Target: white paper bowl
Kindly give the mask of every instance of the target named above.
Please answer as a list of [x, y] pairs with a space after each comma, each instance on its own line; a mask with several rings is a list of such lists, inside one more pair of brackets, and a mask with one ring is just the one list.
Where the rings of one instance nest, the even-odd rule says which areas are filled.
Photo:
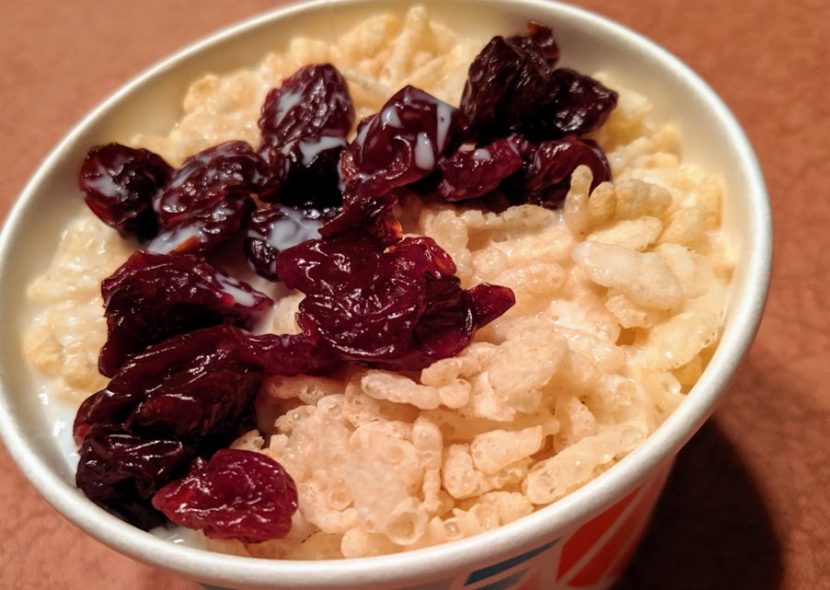
[[763, 179], [749, 142], [736, 121], [715, 93], [684, 64], [651, 42], [621, 26], [583, 10], [545, 0], [455, 2], [423, 0], [431, 15], [459, 31], [487, 35], [519, 33], [529, 18], [554, 25], [566, 64], [587, 72], [604, 69], [654, 102], [658, 119], [675, 123], [683, 135], [684, 158], [722, 176], [725, 185], [724, 228], [736, 248], [737, 260], [722, 340], [701, 378], [679, 409], [640, 447], [608, 471], [555, 504], [491, 532], [449, 544], [393, 556], [322, 562], [273, 561], [230, 556], [172, 544], [124, 523], [95, 506], [79, 492], [37, 400], [35, 376], [22, 356], [21, 343], [26, 308], [25, 287], [47, 267], [67, 219], [83, 206], [76, 189], [78, 166], [90, 145], [126, 140], [137, 132], [163, 132], [179, 117], [179, 104], [185, 88], [203, 73], [253, 65], [265, 54], [298, 33], [330, 39], [377, 10], [405, 11], [406, 5], [372, 0], [320, 1], [279, 9], [212, 35], [175, 54], [129, 82], [73, 128], [37, 170], [10, 213], [0, 239], [0, 321], [5, 333], [0, 345], [0, 428], [10, 453], [37, 489], [59, 512], [100, 541], [136, 559], [213, 584], [232, 587], [295, 589], [324, 588], [380, 589], [509, 588], [606, 588], [624, 564], [644, 527], [675, 454], [707, 418], [750, 343], [761, 317], [769, 276], [771, 252], [770, 212]]

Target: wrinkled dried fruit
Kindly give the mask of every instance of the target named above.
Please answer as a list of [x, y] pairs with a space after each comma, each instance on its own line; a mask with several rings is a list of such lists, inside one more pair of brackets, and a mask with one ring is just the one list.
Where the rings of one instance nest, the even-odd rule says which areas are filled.
[[323, 135], [346, 136], [354, 123], [354, 109], [346, 81], [332, 64], [306, 65], [284, 81], [280, 87], [272, 89], [266, 97], [259, 122], [264, 142], [270, 144], [286, 145], [296, 140]]
[[508, 38], [508, 42], [515, 47], [531, 52], [540, 57], [550, 66], [555, 66], [559, 59], [560, 55], [560, 49], [557, 43], [551, 28], [535, 21], [528, 21], [527, 26], [527, 34], [514, 36]]
[[527, 142], [520, 136], [515, 134], [506, 138], [498, 139], [486, 145], [466, 151], [458, 151], [452, 156], [439, 162], [438, 166], [441, 173], [441, 179], [436, 192], [442, 197], [450, 201], [458, 201], [480, 197], [493, 191], [507, 178], [520, 169], [523, 161], [522, 157], [527, 148]]
[[[380, 197], [363, 197], [356, 193], [345, 193], [342, 211], [335, 217], [318, 230], [323, 237], [329, 237], [361, 230], [371, 235], [383, 245], [390, 245], [399, 241], [403, 234], [402, 227], [393, 210], [398, 201], [397, 189]], [[349, 156], [344, 153], [344, 159]]]
[[190, 213], [188, 218], [158, 234], [158, 236], [147, 244], [147, 251], [163, 254], [187, 254], [202, 255], [214, 249], [234, 236], [244, 228], [249, 217], [256, 207], [254, 202], [250, 197], [242, 195], [231, 195], [221, 201], [211, 209], [206, 209]]
[[280, 88], [272, 89], [266, 97], [259, 122], [263, 140], [260, 154], [270, 165], [270, 179], [260, 197], [266, 201], [279, 201], [290, 206], [320, 209], [339, 206], [342, 200], [339, 188], [338, 161], [354, 121], [354, 109], [346, 81], [335, 67], [330, 64], [305, 66], [283, 82]]
[[302, 374], [315, 375], [329, 373], [338, 368], [342, 363], [320, 338], [306, 333], [300, 334], [264, 334], [248, 337], [246, 341], [246, 359], [262, 368], [268, 375], [294, 376]]
[[395, 190], [422, 179], [434, 171], [439, 159], [452, 151], [459, 143], [463, 122], [458, 110], [423, 91], [407, 85], [390, 98], [378, 113], [366, 118], [359, 124], [356, 137], [341, 155], [340, 175], [345, 187], [343, 198], [343, 212], [320, 232], [325, 236], [360, 228], [370, 232], [383, 242], [389, 244], [400, 239], [399, 227], [391, 215], [391, 209], [396, 201]]
[[[484, 323], [478, 323], [475, 308], [496, 308], [492, 303], [476, 303], [475, 298], [486, 299], [489, 286], [481, 286], [478, 297], [460, 287], [451, 257], [429, 238], [407, 238], [386, 252], [382, 244], [366, 234], [358, 233], [307, 242], [283, 252], [277, 260], [277, 270], [287, 287], [303, 291], [307, 296], [300, 304], [298, 323], [307, 333], [320, 337], [340, 359], [388, 369], [419, 370], [439, 359], [455, 355], [469, 343], [474, 333]], [[492, 297], [504, 296], [503, 314], [514, 302], [510, 289], [497, 288]]]
[[457, 146], [460, 136], [461, 118], [457, 109], [419, 89], [407, 85], [390, 98], [379, 112], [360, 122], [355, 140], [349, 144], [347, 151], [350, 158], [341, 171], [348, 193], [353, 193], [366, 197], [377, 197], [385, 195], [395, 188], [404, 186], [424, 177], [435, 169], [438, 159]]
[[252, 405], [262, 381], [262, 371], [257, 367], [241, 363], [235, 358], [212, 354], [210, 360], [199, 358], [176, 373], [169, 376], [162, 386], [150, 392], [127, 422], [134, 428], [147, 433], [171, 433], [182, 440], [203, 442], [208, 439], [218, 444], [207, 443], [212, 448], [229, 444], [233, 438], [244, 432], [244, 425], [252, 422]]
[[266, 334], [254, 336], [233, 326], [218, 325], [171, 337], [134, 356], [122, 365], [106, 387], [83, 403], [76, 416], [74, 436], [81, 441], [92, 424], [118, 425], [127, 432], [144, 435], [175, 435], [192, 442], [217, 439], [238, 434], [239, 424], [248, 412], [248, 406], [255, 395], [263, 373], [287, 376], [324, 373], [337, 367], [338, 362], [319, 339], [309, 334], [287, 335]]
[[540, 141], [560, 138], [566, 135], [584, 135], [598, 128], [605, 122], [617, 103], [617, 93], [590, 77], [566, 68], [560, 68], [553, 73], [556, 84], [556, 91], [553, 100], [525, 122], [521, 129], [531, 140]]
[[326, 372], [337, 367], [339, 362], [317, 338], [306, 334], [277, 336], [272, 334], [253, 336], [230, 325], [219, 325], [172, 337], [134, 356], [122, 365], [106, 387], [86, 400], [78, 410], [72, 433], [81, 446], [81, 460], [76, 476], [76, 484], [94, 501], [125, 520], [143, 528], [159, 525], [162, 519], [150, 506], [149, 497], [156, 490], [181, 473], [193, 456], [208, 456], [231, 442], [254, 425], [254, 400], [260, 388], [264, 372], [288, 376]]
[[556, 86], [553, 75], [559, 52], [552, 30], [536, 23], [528, 23], [528, 35], [506, 38], [495, 36], [475, 58], [469, 69], [467, 82], [464, 88], [460, 107], [468, 122], [467, 138], [471, 140], [485, 139], [507, 135], [511, 129], [516, 129], [528, 118], [552, 100]]
[[133, 435], [115, 430], [108, 426], [93, 426], [84, 439], [79, 450], [80, 456], [76, 474], [76, 484], [93, 502], [120, 518], [145, 530], [164, 524], [164, 516], [152, 507], [151, 498], [163, 485], [185, 472], [194, 454], [182, 442], [172, 439], [146, 440]]
[[566, 197], [570, 184], [571, 173], [580, 165], [587, 165], [593, 173], [592, 189], [600, 183], [610, 179], [610, 168], [601, 149], [592, 141], [579, 139], [574, 136], [567, 136], [560, 140], [547, 141], [537, 145], [532, 157], [525, 167], [522, 187], [512, 194], [511, 198], [518, 202], [526, 202], [552, 208], [558, 207]]
[[515, 304], [515, 296], [510, 288], [481, 283], [469, 291], [463, 290], [456, 276], [436, 276], [426, 274], [426, 306], [422, 317], [413, 335], [417, 346], [411, 346], [406, 356], [396, 360], [388, 366], [398, 370], [416, 370], [430, 365], [435, 361], [457, 355], [469, 344], [476, 330], [500, 316]]
[[424, 309], [424, 288], [416, 277], [393, 275], [379, 276], [377, 281], [340, 294], [337, 298], [328, 293], [309, 293], [299, 306], [298, 323], [305, 330], [318, 335], [333, 348], [341, 358], [348, 360], [379, 363], [401, 357], [407, 352], [413, 332]]
[[326, 213], [312, 209], [300, 210], [285, 207], [276, 206], [257, 211], [251, 216], [244, 248], [246, 256], [251, 266], [259, 275], [271, 280], [278, 280], [276, 265], [277, 254], [282, 251], [308, 240], [320, 238], [319, 230], [323, 223], [322, 218]]
[[427, 274], [440, 275], [454, 275], [457, 269], [452, 257], [431, 238], [427, 237], [418, 237], [404, 240], [392, 248], [383, 258], [383, 262], [388, 264], [389, 268], [396, 273], [415, 275]]
[[[76, 420], [76, 424], [104, 424], [119, 425], [129, 433], [149, 437], [174, 436], [193, 445], [200, 444], [205, 440], [216, 441], [221, 446], [229, 442], [238, 432], [240, 423], [251, 411], [250, 405], [258, 390], [263, 374], [261, 366], [251, 359], [247, 348], [249, 335], [235, 327], [221, 325], [202, 329], [172, 337], [141, 352], [123, 364], [104, 389], [96, 394], [90, 405], [83, 407], [85, 415], [82, 420]], [[76, 436], [83, 433], [76, 430]]]
[[173, 169], [159, 156], [147, 150], [132, 148], [115, 143], [92, 147], [83, 163], [79, 177], [80, 188], [85, 194], [85, 200], [90, 209], [104, 222], [119, 231], [122, 235], [135, 237], [141, 240], [151, 238], [158, 232], [158, 224], [152, 207], [153, 199], [173, 173]]
[[173, 522], [189, 528], [202, 530], [207, 537], [222, 539], [237, 539], [246, 543], [255, 543], [284, 537], [291, 528], [291, 518], [298, 505], [298, 497], [295, 483], [281, 465], [266, 455], [249, 451], [224, 449], [216, 452], [207, 463], [199, 463], [182, 479], [172, 482], [157, 492], [151, 503]]
[[195, 214], [215, 210], [230, 197], [250, 197], [259, 192], [267, 177], [267, 166], [245, 141], [230, 141], [206, 149], [188, 158], [180, 168], [176, 170], [154, 204], [161, 224], [163, 228], [172, 228], [188, 221], [193, 221]]
[[371, 281], [379, 263], [379, 248], [375, 240], [361, 233], [342, 235], [338, 238], [309, 241], [284, 251], [277, 259], [277, 272], [287, 287], [307, 293], [318, 291], [334, 294], [351, 290]]
[[249, 329], [270, 309], [273, 303], [269, 297], [204, 262], [189, 256], [171, 256], [138, 251], [102, 283], [101, 290], [106, 310], [108, 337], [99, 357], [99, 370], [103, 374], [111, 377], [130, 356], [173, 335], [189, 332], [199, 328], [225, 323]]
[[161, 524], [163, 518], [149, 505], [152, 494], [166, 483], [185, 472], [190, 460], [197, 455], [208, 454], [228, 444], [253, 424], [253, 401], [261, 385], [262, 371], [260, 367], [245, 360], [244, 333], [227, 325], [197, 331], [168, 339], [127, 361], [104, 389], [87, 400], [80, 408], [74, 424], [74, 437], [81, 442], [80, 459], [75, 482], [91, 499], [111, 512], [140, 527], [147, 528]]

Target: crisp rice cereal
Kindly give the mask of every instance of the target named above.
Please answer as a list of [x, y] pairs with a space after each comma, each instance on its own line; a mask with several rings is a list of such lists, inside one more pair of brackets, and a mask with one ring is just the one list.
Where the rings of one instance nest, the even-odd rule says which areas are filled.
[[[260, 544], [207, 540], [214, 550], [259, 557], [305, 559], [371, 556], [415, 549], [462, 538], [508, 523], [564, 496], [602, 472], [643, 441], [682, 400], [700, 374], [719, 336], [732, 261], [730, 247], [718, 229], [722, 194], [720, 180], [681, 160], [679, 134], [671, 126], [653, 122], [650, 101], [601, 72], [596, 78], [619, 92], [619, 105], [595, 137], [607, 153], [615, 178], [590, 192], [591, 171], [577, 168], [561, 212], [528, 205], [512, 207], [500, 214], [406, 199], [398, 212], [407, 233], [431, 235], [454, 259], [464, 287], [487, 281], [514, 289], [517, 305], [477, 334], [474, 342], [456, 358], [440, 360], [417, 375], [354, 368], [344, 381], [315, 377], [275, 377], [266, 382], [257, 401], [258, 426], [232, 446], [264, 453], [280, 461], [298, 484], [300, 501], [288, 537]], [[386, 15], [371, 18], [331, 44], [314, 39], [295, 38], [282, 53], [269, 53], [255, 68], [197, 79], [184, 97], [184, 116], [167, 136], [137, 136], [132, 144], [154, 150], [175, 165], [199, 150], [233, 138], [258, 144], [257, 117], [266, 93], [304, 64], [328, 61], [338, 67], [348, 81], [359, 118], [376, 111], [399, 88], [410, 83], [457, 105], [469, 65], [487, 39], [459, 37], [415, 6], [402, 18]], [[106, 335], [98, 284], [128, 256], [131, 247], [85, 210], [66, 230], [51, 268], [29, 288], [30, 298], [40, 311], [25, 339], [24, 352], [36, 369], [61, 381], [58, 389], [75, 404], [106, 382], [97, 372], [96, 357]], [[302, 294], [289, 293], [274, 306], [273, 329], [280, 333], [297, 331], [294, 315]]]

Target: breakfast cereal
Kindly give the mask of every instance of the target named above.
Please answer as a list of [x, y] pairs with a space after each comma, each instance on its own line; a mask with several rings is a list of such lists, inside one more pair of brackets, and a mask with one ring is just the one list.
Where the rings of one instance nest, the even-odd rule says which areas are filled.
[[[369, 556], [415, 549], [462, 538], [511, 522], [559, 499], [603, 472], [647, 438], [686, 396], [706, 365], [719, 336], [732, 263], [728, 245], [719, 230], [721, 189], [718, 179], [681, 159], [679, 132], [653, 119], [650, 102], [607, 72], [596, 77], [619, 93], [618, 106], [593, 137], [607, 153], [614, 179], [592, 188], [592, 172], [584, 165], [575, 170], [562, 209], [552, 210], [527, 203], [495, 212], [414, 197], [401, 200], [397, 213], [407, 235], [428, 235], [453, 257], [464, 289], [485, 282], [512, 288], [517, 304], [479, 332], [465, 350], [414, 373], [352, 367], [342, 379], [312, 376], [270, 377], [257, 399], [257, 428], [237, 440], [232, 447], [263, 453], [278, 461], [297, 483], [300, 504], [287, 537], [256, 544], [210, 539], [210, 546], [220, 551], [271, 558], [310, 559]], [[359, 117], [376, 112], [395, 91], [409, 83], [457, 105], [468, 68], [485, 39], [463, 38], [430, 19], [424, 8], [414, 7], [402, 17], [384, 15], [372, 17], [332, 43], [299, 37], [249, 70], [204, 76], [185, 94], [183, 119], [165, 136], [140, 135], [132, 143], [156, 152], [175, 165], [206, 147], [236, 138], [257, 144], [259, 110], [267, 92], [304, 64], [332, 62], [346, 78]], [[98, 286], [130, 253], [127, 244], [86, 210], [68, 226], [51, 268], [30, 287], [30, 298], [41, 312], [25, 339], [25, 354], [40, 372], [58, 377], [66, 399], [76, 404], [106, 383], [97, 371], [97, 355], [106, 335]], [[280, 297], [269, 320], [275, 333], [299, 333], [294, 316], [303, 294], [292, 292]]]

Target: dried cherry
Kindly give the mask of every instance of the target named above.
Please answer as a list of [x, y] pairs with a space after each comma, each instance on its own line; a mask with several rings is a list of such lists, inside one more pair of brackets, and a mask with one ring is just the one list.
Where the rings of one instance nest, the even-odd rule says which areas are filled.
[[341, 174], [346, 184], [346, 193], [354, 193], [363, 197], [379, 197], [424, 177], [434, 170], [438, 160], [459, 144], [462, 121], [459, 111], [450, 105], [415, 87], [406, 86], [393, 95], [378, 112], [360, 122], [355, 140], [349, 144], [347, 151], [349, 158], [345, 165], [341, 165]]
[[230, 141], [206, 149], [188, 158], [174, 173], [154, 203], [162, 228], [172, 228], [182, 223], [193, 219], [194, 214], [206, 211], [215, 211], [229, 196], [249, 197], [258, 193], [267, 179], [267, 167], [263, 161], [245, 141]]
[[120, 518], [145, 530], [164, 524], [164, 515], [153, 508], [151, 502], [152, 495], [168, 482], [185, 473], [194, 453], [183, 442], [170, 438], [149, 440], [106, 426], [94, 425], [80, 444], [78, 465], [76, 473], [76, 484], [93, 502]]
[[528, 35], [506, 38], [497, 35], [484, 47], [471, 64], [461, 100], [461, 109], [468, 122], [467, 139], [477, 140], [507, 135], [511, 129], [517, 128], [528, 118], [552, 100], [555, 92], [554, 68], [559, 56], [559, 49], [551, 29], [532, 21], [528, 26]]
[[125, 363], [106, 387], [84, 402], [75, 418], [74, 434], [81, 446], [76, 482], [88, 497], [111, 512], [140, 527], [147, 528], [160, 524], [163, 519], [149, 504], [153, 493], [174, 478], [184, 473], [193, 457], [210, 454], [225, 446], [253, 425], [253, 402], [261, 384], [263, 372], [260, 366], [250, 361], [245, 332], [229, 326], [217, 326], [171, 338], [140, 353]]
[[360, 228], [372, 233], [384, 243], [389, 244], [400, 239], [400, 229], [390, 212], [396, 201], [395, 190], [424, 178], [435, 170], [438, 160], [452, 151], [460, 143], [463, 120], [458, 110], [421, 90], [411, 86], [405, 86], [386, 102], [379, 112], [364, 119], [358, 126], [357, 135], [342, 154], [340, 161], [340, 174], [344, 188], [342, 213], [320, 231], [325, 236]]
[[524, 153], [527, 149], [527, 143], [518, 133], [505, 138], [498, 139], [484, 146], [464, 151], [459, 151], [450, 157], [439, 162], [438, 167], [441, 173], [441, 180], [435, 191], [442, 197], [450, 201], [460, 201], [480, 197], [493, 191], [507, 178], [519, 170], [522, 166]]
[[[339, 214], [320, 228], [320, 233], [324, 238], [357, 231], [363, 231], [371, 235], [382, 244], [390, 245], [399, 241], [403, 234], [402, 227], [394, 212], [394, 208], [398, 201], [398, 191], [395, 190], [382, 196], [376, 197], [365, 197], [356, 192], [347, 192], [344, 196], [344, 202], [343, 207]], [[344, 153], [344, 159], [349, 156]]]
[[[112, 378], [106, 388], [97, 393], [89, 404], [83, 407], [84, 415], [76, 424], [103, 424], [118, 425], [131, 434], [153, 437], [173, 436], [195, 445], [205, 440], [222, 439], [220, 443], [226, 444], [238, 433], [239, 423], [250, 411], [250, 406], [258, 390], [263, 374], [262, 367], [251, 358], [248, 349], [248, 334], [233, 326], [221, 325], [202, 329], [172, 337], [148, 348], [123, 364]], [[83, 433], [76, 430], [76, 436]]]
[[556, 65], [560, 56], [560, 49], [551, 28], [535, 21], [528, 21], [526, 35], [518, 35], [508, 38], [508, 42], [515, 47], [531, 52], [540, 57], [551, 67]]
[[371, 281], [376, 273], [379, 262], [379, 245], [371, 237], [359, 232], [330, 239], [311, 240], [282, 252], [277, 260], [277, 271], [286, 287], [307, 293], [314, 292], [325, 292], [333, 295], [355, 289]]
[[510, 288], [486, 283], [481, 283], [468, 291], [472, 306], [473, 316], [475, 321], [478, 326], [483, 326], [488, 324], [502, 315], [515, 304], [515, 296]]
[[85, 202], [100, 219], [123, 235], [135, 237], [141, 240], [152, 238], [158, 232], [158, 225], [152, 205], [154, 198], [173, 173], [173, 169], [159, 156], [147, 150], [131, 148], [117, 143], [111, 143], [91, 148], [81, 167], [79, 178], [80, 187], [85, 195]]
[[259, 124], [265, 144], [287, 145], [296, 140], [311, 137], [327, 135], [345, 137], [351, 129], [354, 121], [354, 109], [346, 81], [337, 69], [331, 64], [318, 64], [301, 68], [282, 83], [281, 87], [272, 89], [268, 94], [263, 105]]
[[[456, 354], [469, 343], [476, 329], [484, 325], [477, 319], [493, 320], [499, 313], [476, 315], [475, 310], [486, 305], [476, 305], [476, 297], [484, 299], [489, 292], [485, 285], [476, 296], [460, 288], [452, 258], [430, 238], [407, 238], [386, 251], [381, 243], [365, 233], [356, 232], [327, 239], [309, 241], [281, 253], [277, 261], [277, 270], [287, 287], [303, 291], [307, 296], [300, 304], [298, 322], [306, 333], [320, 338], [339, 359], [377, 367], [402, 370], [419, 370], [439, 359]], [[502, 294], [508, 293], [501, 314], [515, 302], [508, 288]], [[493, 291], [492, 300], [501, 295]]]
[[112, 376], [127, 358], [147, 347], [174, 335], [217, 324], [225, 323], [250, 329], [274, 304], [270, 298], [244, 283], [200, 260], [189, 256], [172, 256], [138, 251], [101, 284], [109, 336], [99, 355], [99, 369], [102, 374]]
[[248, 337], [245, 342], [246, 353], [245, 358], [259, 366], [269, 375], [295, 376], [302, 374], [316, 375], [330, 373], [339, 367], [342, 363], [319, 337], [305, 333], [299, 334], [263, 334]]
[[294, 141], [286, 146], [268, 144], [261, 147], [260, 154], [270, 163], [270, 177], [259, 197], [265, 202], [278, 202], [295, 207], [320, 209], [341, 207], [342, 197], [339, 185], [338, 163], [346, 142], [345, 137], [327, 136], [317, 136]]
[[522, 197], [524, 201], [549, 207], [556, 207], [561, 204], [568, 192], [571, 174], [580, 165], [586, 165], [591, 169], [593, 176], [592, 189], [602, 182], [609, 180], [611, 176], [609, 165], [601, 149], [592, 141], [579, 139], [574, 136], [567, 136], [559, 140], [542, 142], [536, 148], [524, 171], [524, 184]]
[[566, 135], [584, 135], [600, 127], [606, 120], [617, 104], [617, 93], [609, 89], [596, 80], [570, 69], [561, 68], [554, 71], [553, 77], [557, 87], [553, 100], [523, 123], [522, 130], [526, 136], [535, 141], [540, 141], [560, 138]]
[[212, 208], [191, 212], [187, 218], [160, 233], [146, 246], [149, 251], [164, 254], [185, 254], [202, 255], [214, 249], [234, 236], [244, 228], [251, 214], [256, 208], [254, 201], [247, 195], [230, 195], [218, 203]]
[[273, 89], [267, 94], [259, 121], [263, 142], [260, 153], [270, 166], [270, 178], [260, 198], [265, 201], [277, 201], [296, 207], [312, 207], [318, 209], [339, 206], [342, 200], [339, 188], [338, 161], [354, 121], [354, 109], [346, 81], [337, 69], [331, 64], [305, 66], [283, 82], [280, 88]]
[[277, 254], [282, 251], [310, 239], [318, 239], [320, 235], [319, 230], [327, 213], [312, 209], [296, 209], [277, 206], [256, 211], [251, 217], [244, 246], [246, 256], [250, 264], [257, 274], [271, 280], [278, 280], [276, 265]]
[[255, 543], [284, 537], [291, 528], [291, 519], [298, 506], [298, 496], [295, 482], [279, 463], [264, 454], [242, 450], [218, 450], [208, 462], [197, 462], [186, 476], [163, 487], [153, 497], [152, 504], [173, 522], [189, 528], [202, 530], [209, 538], [236, 539], [246, 543]]
[[105, 388], [86, 400], [77, 413], [74, 428], [75, 439], [82, 440], [93, 424], [106, 424], [119, 427], [132, 434], [148, 436], [175, 436], [194, 443], [238, 434], [239, 424], [247, 415], [263, 374], [290, 376], [323, 373], [335, 369], [339, 362], [319, 339], [309, 334], [287, 335], [266, 334], [255, 336], [233, 326], [218, 325], [171, 337], [134, 356], [122, 365]]
[[77, 411], [73, 424], [73, 439], [77, 446], [80, 446], [85, 437], [94, 424], [90, 418], [90, 413], [103, 392], [100, 391], [87, 397], [80, 405]]

